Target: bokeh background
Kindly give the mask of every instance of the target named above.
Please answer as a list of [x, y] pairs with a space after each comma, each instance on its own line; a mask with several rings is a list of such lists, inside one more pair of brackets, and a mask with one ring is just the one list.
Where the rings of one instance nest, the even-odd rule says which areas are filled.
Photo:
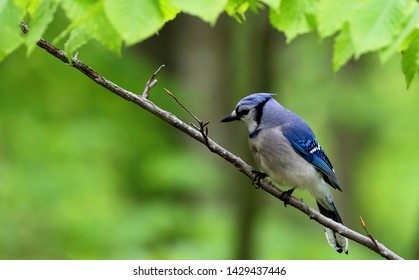
[[[0, 64], [0, 259], [341, 259], [382, 259], [377, 254], [353, 242], [349, 243], [349, 255], [339, 255], [327, 244], [322, 227], [263, 191], [252, 187], [250, 180], [204, 146], [136, 106], [106, 91], [78, 72], [37, 48], [28, 58], [25, 49], [20, 49]], [[78, 57], [100, 73], [128, 90], [141, 93], [148, 78], [163, 63], [167, 67], [158, 75], [159, 83], [152, 90], [150, 100], [188, 122], [194, 121], [162, 89], [167, 88], [201, 119], [209, 122], [209, 136], [254, 166], [247, 144], [247, 131], [243, 123], [221, 124], [220, 120], [233, 109], [239, 99], [253, 92], [275, 92], [277, 100], [307, 120], [333, 163], [343, 187], [343, 192], [332, 191], [346, 225], [364, 234], [359, 217], [363, 218], [374, 237], [404, 258], [419, 259], [419, 84], [416, 79], [407, 91], [398, 55], [382, 66], [376, 54], [364, 56], [358, 61], [352, 61], [337, 73], [331, 72], [332, 41], [320, 41], [314, 34], [302, 36], [287, 45], [284, 36], [270, 26], [266, 11], [248, 15], [247, 20], [241, 24], [223, 15], [213, 27], [191, 16], [181, 15], [167, 25], [156, 35], [139, 45], [125, 49], [119, 57], [93, 41], [81, 49]], [[67, 23], [63, 14], [53, 22], [45, 39], [52, 40]], [[295, 194], [314, 207], [314, 202], [307, 193], [298, 190]]]

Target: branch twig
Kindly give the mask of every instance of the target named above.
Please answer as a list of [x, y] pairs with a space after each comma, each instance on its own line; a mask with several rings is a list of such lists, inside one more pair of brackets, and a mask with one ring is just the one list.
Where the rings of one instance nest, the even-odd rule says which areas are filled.
[[367, 235], [374, 244], [376, 246], [377, 250], [380, 250], [380, 248], [377, 243], [377, 242], [373, 236], [373, 235], [368, 232], [366, 225], [361, 215], [360, 218], [360, 219], [362, 226], [364, 229]]
[[161, 69], [165, 67], [165, 66], [163, 63], [152, 75], [150, 79], [147, 82], [142, 95], [143, 98], [148, 99], [149, 95], [149, 93], [152, 87], [153, 87], [157, 84], [158, 80], [156, 78], [158, 74], [161, 70]]
[[[99, 74], [76, 57], [69, 61], [65, 52], [57, 48], [43, 39], [37, 41], [37, 45], [55, 57], [80, 71], [95, 82], [118, 96], [136, 104], [174, 127], [207, 146], [213, 152], [217, 154], [233, 165], [241, 172], [252, 180], [255, 178], [254, 169], [240, 158], [230, 152], [211, 139], [207, 137], [208, 133], [207, 123], [204, 123], [197, 118], [195, 118], [202, 127], [198, 130], [185, 123], [174, 115], [162, 109], [149, 100], [124, 89]], [[311, 219], [316, 221], [320, 224], [327, 227], [340, 234], [376, 252], [380, 255], [387, 259], [403, 259], [382, 244], [370, 238], [352, 230], [322, 215], [317, 211], [300, 200], [291, 196], [287, 204], [306, 214]], [[279, 200], [283, 192], [273, 185], [267, 180], [262, 179], [259, 183], [261, 188]], [[28, 28], [23, 22], [21, 26], [24, 33], [28, 32]], [[153, 82], [150, 82], [146, 87], [145, 91], [149, 91], [152, 86]], [[150, 81], [155, 80], [155, 75], [150, 79]], [[190, 111], [185, 106], [184, 110]], [[160, 67], [156, 72], [158, 73]]]
[[204, 138], [205, 144], [211, 152], [214, 152], [209, 142], [208, 133], [209, 133], [208, 128], [208, 124], [211, 122], [204, 122], [202, 121], [197, 117], [184, 105], [178, 100], [178, 98], [173, 95], [170, 91], [165, 88], [164, 89], [185, 111], [197, 121], [200, 127], [198, 127], [194, 124], [191, 124], [194, 128], [200, 132], [201, 132], [202, 137]]

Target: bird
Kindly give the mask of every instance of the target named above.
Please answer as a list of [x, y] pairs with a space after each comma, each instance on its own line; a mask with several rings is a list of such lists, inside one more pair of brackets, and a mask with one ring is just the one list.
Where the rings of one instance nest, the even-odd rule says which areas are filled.
[[[329, 186], [337, 190], [342, 191], [334, 169], [325, 152], [318, 142], [312, 130], [306, 121], [293, 112], [287, 109], [274, 99], [275, 93], [254, 93], [240, 100], [232, 113], [223, 118], [221, 122], [229, 122], [239, 120], [244, 121], [248, 129], [248, 141], [250, 150], [260, 171], [254, 171], [256, 181], [268, 176], [273, 182], [282, 186], [291, 188], [283, 193], [282, 199], [286, 205], [294, 189], [306, 189], [315, 199], [320, 213], [336, 222], [343, 224], [329, 188]], [[348, 239], [325, 226], [325, 233], [328, 243], [339, 253], [344, 252], [348, 255]]]

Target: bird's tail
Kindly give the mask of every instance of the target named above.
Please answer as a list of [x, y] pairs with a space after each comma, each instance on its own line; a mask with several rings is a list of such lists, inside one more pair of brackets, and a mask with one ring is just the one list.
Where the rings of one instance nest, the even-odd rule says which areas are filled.
[[[333, 231], [330, 229], [325, 227], [325, 233], [329, 244], [339, 253], [346, 252], [344, 253], [348, 254], [348, 240], [344, 237], [338, 233]], [[316, 200], [318, 207], [321, 214], [339, 223], [343, 224], [341, 218], [335, 205], [333, 201], [328, 201], [327, 203]], [[326, 204], [329, 207], [322, 206]]]

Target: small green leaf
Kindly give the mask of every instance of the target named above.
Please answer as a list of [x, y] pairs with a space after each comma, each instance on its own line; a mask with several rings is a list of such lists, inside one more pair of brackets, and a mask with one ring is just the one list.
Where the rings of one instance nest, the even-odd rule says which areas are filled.
[[74, 30], [88, 15], [89, 11], [91, 11], [98, 2], [98, 0], [58, 0], [61, 2], [61, 6], [65, 12], [66, 16], [70, 19], [71, 23], [68, 27], [59, 34], [53, 41], [54, 44], [58, 44], [58, 42], [62, 40], [70, 34], [70, 32]]
[[219, 15], [223, 12], [228, 0], [202, 0], [198, 1], [194, 0], [170, 0], [171, 5], [175, 6], [184, 12], [198, 17], [207, 22], [214, 25]]
[[83, 17], [76, 20], [69, 28], [71, 30], [70, 36], [65, 45], [66, 52], [70, 55], [91, 39], [96, 39], [114, 52], [119, 53], [122, 45], [122, 40], [107, 18], [104, 11], [102, 2], [98, 2], [82, 13]]
[[352, 43], [350, 39], [350, 33], [349, 35], [348, 25], [346, 24], [336, 38], [334, 44], [333, 63], [333, 67], [334, 71], [338, 71], [341, 67], [347, 63], [350, 58], [354, 55], [354, 49]]
[[67, 56], [70, 62], [73, 54], [80, 48], [88, 42], [91, 37], [85, 32], [83, 28], [78, 28], [73, 30], [70, 34], [69, 38], [66, 42], [64, 46]]
[[350, 31], [356, 57], [358, 57], [365, 52], [378, 50], [391, 44], [395, 35], [400, 31], [409, 1], [407, 0], [371, 0], [361, 2], [357, 7], [350, 21]]
[[104, 0], [104, 6], [107, 17], [112, 25], [128, 45], [131, 45], [141, 41], [157, 33], [159, 29], [163, 26], [166, 21], [165, 16], [160, 8], [158, 0], [141, 1], [133, 0], [120, 1], [118, 0]]
[[310, 21], [308, 16], [312, 13], [318, 1], [302, 0], [282, 0], [281, 5], [279, 10], [270, 9], [270, 15], [269, 15], [271, 24], [280, 31], [284, 32], [287, 38], [288, 43], [292, 41], [297, 35], [303, 34], [313, 30], [313, 26]]
[[235, 0], [229, 0], [227, 4], [224, 8], [228, 15], [234, 18], [239, 22], [241, 23], [245, 18], [245, 14], [248, 9], [249, 9], [250, 5], [249, 1]]
[[407, 88], [409, 88], [413, 79], [415, 75], [419, 70], [419, 36], [416, 36], [416, 37], [410, 44], [408, 49], [404, 52], [403, 51], [402, 62], [402, 70], [405, 75], [405, 77]]
[[28, 10], [30, 15], [30, 22], [28, 23], [30, 28], [30, 32], [26, 36], [25, 43], [27, 47], [27, 54], [29, 55], [32, 51], [35, 46], [37, 41], [41, 38], [48, 26], [52, 21], [58, 4], [54, 1], [48, 0], [43, 0], [35, 5], [31, 5]]
[[22, 32], [20, 29], [19, 24], [22, 13], [22, 11], [14, 4], [12, 0], [0, 2], [0, 62], [5, 57], [11, 53], [23, 43], [23, 39]]

